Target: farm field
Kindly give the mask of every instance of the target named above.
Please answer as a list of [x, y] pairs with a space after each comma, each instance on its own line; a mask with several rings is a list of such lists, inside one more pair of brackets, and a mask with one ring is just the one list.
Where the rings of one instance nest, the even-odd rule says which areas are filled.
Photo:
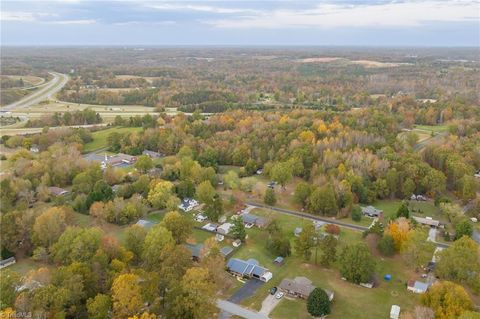
[[86, 152], [91, 152], [107, 147], [107, 141], [108, 135], [114, 132], [120, 133], [131, 132], [137, 132], [142, 130], [142, 128], [132, 127], [113, 127], [115, 128], [110, 128], [103, 130], [97, 131], [92, 133], [93, 141], [89, 143], [85, 144], [83, 151]]

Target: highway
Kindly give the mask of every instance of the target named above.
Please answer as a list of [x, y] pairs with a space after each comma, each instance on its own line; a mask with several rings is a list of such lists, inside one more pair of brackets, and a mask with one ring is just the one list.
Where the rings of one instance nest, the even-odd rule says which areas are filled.
[[67, 75], [55, 72], [48, 72], [54, 77], [49, 82], [39, 89], [31, 94], [20, 100], [11, 104], [5, 106], [0, 109], [2, 113], [3, 112], [16, 110], [28, 107], [43, 101], [51, 98], [55, 94], [60, 91], [63, 87], [68, 81], [68, 77]]

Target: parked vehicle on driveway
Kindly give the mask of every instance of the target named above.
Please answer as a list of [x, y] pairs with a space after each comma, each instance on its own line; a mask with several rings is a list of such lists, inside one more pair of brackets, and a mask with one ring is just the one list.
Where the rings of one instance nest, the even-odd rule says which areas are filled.
[[277, 287], [272, 287], [270, 290], [270, 294], [272, 295], [276, 295], [275, 294], [277, 291], [278, 290]]
[[276, 299], [281, 299], [284, 295], [284, 293], [282, 292], [278, 292], [275, 296]]

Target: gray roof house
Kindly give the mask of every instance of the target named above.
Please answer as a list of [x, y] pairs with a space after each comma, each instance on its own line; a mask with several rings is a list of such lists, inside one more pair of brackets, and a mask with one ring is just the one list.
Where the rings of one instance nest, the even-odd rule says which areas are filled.
[[199, 261], [201, 256], [201, 252], [204, 246], [203, 244], [190, 244], [188, 243], [184, 245], [191, 251], [192, 256], [192, 260], [197, 261]]
[[65, 195], [69, 193], [69, 191], [59, 187], [51, 186], [53, 187], [49, 187], [49, 191], [55, 196], [61, 196]]
[[294, 235], [297, 237], [299, 237], [301, 233], [303, 230], [301, 227], [296, 227], [294, 230]]
[[221, 247], [220, 252], [223, 257], [227, 257], [229, 255], [233, 252], [233, 248], [229, 246], [226, 246], [222, 248]]
[[264, 228], [269, 225], [269, 220], [265, 218], [254, 215], [253, 214], [245, 213], [246, 214], [242, 214], [241, 217], [244, 223], [247, 224], [252, 224], [258, 226], [256, 227]]
[[247, 261], [235, 258], [231, 258], [227, 263], [226, 267], [228, 271], [234, 275], [242, 277], [250, 278], [254, 278], [262, 281], [267, 282], [271, 279], [273, 275], [266, 268], [259, 266], [258, 262], [254, 259], [249, 259]]
[[361, 208], [363, 215], [370, 217], [379, 217], [383, 212], [383, 211], [372, 206], [367, 206], [365, 207], [361, 207]]
[[148, 150], [144, 150], [142, 153], [142, 155], [146, 155], [153, 159], [154, 158], [159, 158], [163, 156], [161, 153], [156, 152]]
[[420, 293], [418, 294], [424, 293], [428, 290], [429, 286], [429, 284], [420, 281], [416, 281], [410, 280], [407, 285], [407, 289], [415, 293]]
[[[312, 285], [312, 281], [305, 277], [300, 277], [300, 276], [293, 279], [284, 278], [278, 287], [289, 295], [294, 296], [300, 298], [306, 299], [315, 288], [316, 287]], [[334, 297], [334, 293], [331, 291], [325, 290], [328, 296], [330, 301], [332, 301]]]

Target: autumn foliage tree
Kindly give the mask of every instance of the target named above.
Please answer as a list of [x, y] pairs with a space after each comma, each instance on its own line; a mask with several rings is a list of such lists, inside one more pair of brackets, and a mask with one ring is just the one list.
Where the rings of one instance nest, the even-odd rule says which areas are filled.
[[433, 309], [436, 318], [441, 319], [457, 318], [466, 311], [472, 309], [472, 302], [469, 296], [463, 287], [452, 282], [445, 281], [435, 283], [422, 297], [423, 304]]

